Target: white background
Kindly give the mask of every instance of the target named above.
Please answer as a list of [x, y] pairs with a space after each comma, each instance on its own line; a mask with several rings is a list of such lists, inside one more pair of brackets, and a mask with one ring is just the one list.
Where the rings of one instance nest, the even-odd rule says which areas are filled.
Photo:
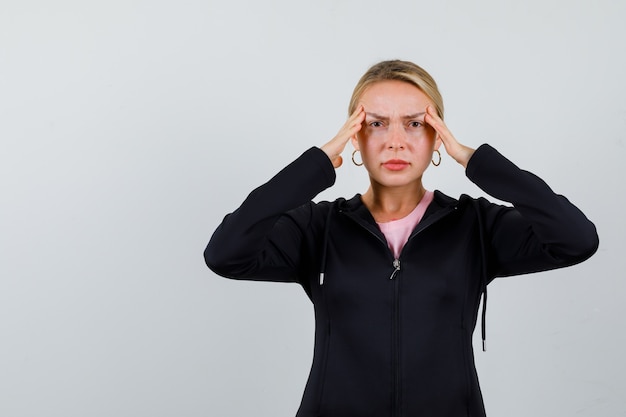
[[[298, 285], [231, 281], [217, 277], [204, 266], [202, 252], [215, 226], [251, 191], [310, 146], [324, 144], [344, 122], [349, 96], [360, 75], [378, 60], [396, 58], [414, 61], [432, 73], [443, 91], [447, 123], [460, 141], [472, 146], [489, 143], [521, 166], [536, 173], [580, 207], [597, 225], [601, 241], [599, 252], [586, 263], [563, 270], [499, 280], [490, 286], [487, 354], [476, 345], [477, 366], [490, 416], [626, 416], [625, 256], [624, 183], [626, 97], [626, 4], [623, 0], [421, 1], [326, 0], [310, 1], [123, 0], [89, 1], [0, 0], [0, 415], [4, 417], [49, 416], [294, 416], [312, 359], [313, 323], [311, 304]], [[425, 184], [457, 197], [462, 192], [481, 195], [446, 154], [440, 167], [427, 172]], [[366, 172], [347, 163], [338, 173], [337, 184], [318, 198], [349, 197], [367, 188]]]

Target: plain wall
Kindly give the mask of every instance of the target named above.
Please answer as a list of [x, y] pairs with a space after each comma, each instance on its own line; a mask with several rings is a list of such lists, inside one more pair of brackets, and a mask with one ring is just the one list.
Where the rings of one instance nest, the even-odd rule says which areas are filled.
[[[487, 141], [519, 165], [535, 173], [579, 206], [597, 225], [601, 242], [599, 252], [585, 263], [568, 269], [498, 280], [490, 286], [487, 354], [476, 344], [476, 360], [489, 416], [626, 416], [625, 311], [625, 201], [626, 57], [626, 2], [621, 0], [435, 1], [199, 1], [32, 1], [0, 0], [0, 415], [4, 417], [51, 416], [293, 416], [298, 406], [312, 359], [313, 325], [312, 306], [298, 285], [231, 281], [219, 278], [205, 267], [201, 254], [213, 230], [251, 191], [310, 146], [325, 144], [345, 122], [349, 94], [362, 73], [378, 60], [396, 58], [414, 61], [432, 73], [444, 94], [447, 122], [457, 139], [473, 147]], [[442, 165], [428, 170], [424, 184], [451, 194], [483, 195], [465, 177], [462, 168], [444, 153]], [[349, 164], [349, 149], [335, 185], [317, 198], [349, 197], [367, 188], [366, 172]]]

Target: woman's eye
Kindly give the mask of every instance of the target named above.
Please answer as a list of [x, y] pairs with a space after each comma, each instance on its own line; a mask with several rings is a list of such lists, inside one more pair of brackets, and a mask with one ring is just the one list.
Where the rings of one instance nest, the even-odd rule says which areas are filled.
[[422, 122], [418, 121], [414, 121], [410, 123], [410, 126], [415, 128], [423, 126]]
[[374, 121], [370, 123], [370, 126], [373, 127], [379, 127], [383, 126], [382, 122], [378, 121]]

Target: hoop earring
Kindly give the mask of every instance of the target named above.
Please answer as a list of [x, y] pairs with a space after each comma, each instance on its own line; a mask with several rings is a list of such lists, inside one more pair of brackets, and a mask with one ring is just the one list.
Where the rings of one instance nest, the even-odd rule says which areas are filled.
[[434, 152], [438, 155], [438, 159], [436, 163], [434, 159], [432, 160], [431, 161], [434, 166], [439, 166], [442, 160], [441, 154], [437, 148]]
[[355, 149], [352, 153], [351, 159], [354, 164], [354, 165], [358, 166], [362, 166], [363, 164], [363, 162], [357, 163], [355, 159], [355, 156], [358, 151], [358, 150]]

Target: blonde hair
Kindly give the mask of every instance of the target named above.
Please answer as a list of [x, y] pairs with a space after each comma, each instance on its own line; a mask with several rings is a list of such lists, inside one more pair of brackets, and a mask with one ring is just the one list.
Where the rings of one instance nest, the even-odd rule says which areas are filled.
[[406, 82], [417, 87], [432, 100], [439, 116], [443, 119], [444, 109], [443, 100], [436, 83], [432, 76], [422, 68], [412, 62], [397, 60], [381, 61], [370, 68], [369, 68], [359, 81], [354, 89], [349, 105], [349, 114], [353, 113], [361, 97], [365, 90], [375, 83], [390, 80], [394, 80]]

